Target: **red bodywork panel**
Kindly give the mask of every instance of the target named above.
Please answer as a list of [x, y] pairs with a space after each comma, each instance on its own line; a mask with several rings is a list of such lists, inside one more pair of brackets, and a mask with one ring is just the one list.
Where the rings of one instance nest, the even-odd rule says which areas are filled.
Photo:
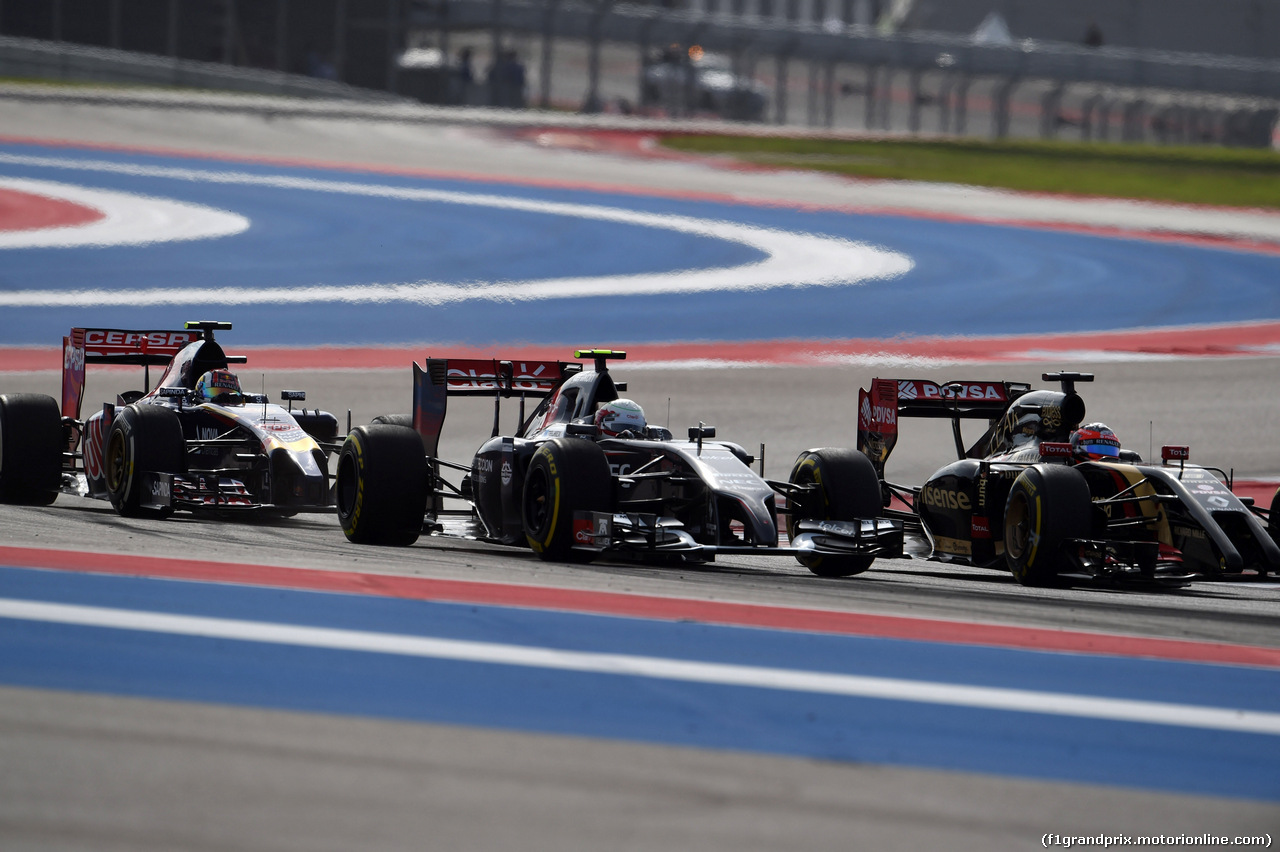
[[109, 364], [151, 366], [166, 366], [182, 348], [202, 336], [199, 330], [133, 330], [90, 328], [73, 328], [63, 340], [64, 354], [62, 392], [62, 416], [79, 419], [85, 383], [85, 369], [88, 364]]

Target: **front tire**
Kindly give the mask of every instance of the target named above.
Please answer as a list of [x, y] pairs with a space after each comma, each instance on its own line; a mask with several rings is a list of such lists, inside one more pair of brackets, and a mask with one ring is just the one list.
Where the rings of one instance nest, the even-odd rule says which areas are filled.
[[143, 491], [143, 474], [150, 473], [180, 474], [186, 471], [186, 446], [182, 426], [177, 413], [165, 407], [146, 404], [133, 404], [117, 410], [107, 437], [104, 461], [107, 492], [111, 503], [118, 513], [127, 517], [166, 517], [174, 511], [171, 507], [157, 508], [142, 505]]
[[[800, 520], [825, 520], [848, 521], [878, 517], [882, 508], [879, 476], [869, 458], [859, 450], [844, 448], [825, 448], [806, 451], [798, 457], [789, 478], [792, 484], [813, 486], [813, 491], [794, 502], [787, 523], [789, 537], [794, 538]], [[866, 572], [875, 559], [870, 556], [845, 556], [798, 554], [796, 559], [818, 577], [844, 577]]]
[[414, 544], [421, 532], [431, 485], [431, 471], [425, 455], [421, 438], [413, 429], [396, 425], [380, 424], [355, 427], [347, 438], [339, 455], [335, 492], [337, 512], [345, 535], [350, 541], [361, 544], [404, 546]]
[[38, 394], [0, 394], [0, 502], [33, 505], [47, 505], [53, 503], [60, 489], [63, 454], [63, 430], [58, 403], [50, 396]]
[[557, 438], [542, 444], [534, 454], [526, 474], [521, 503], [522, 523], [527, 543], [542, 560], [588, 562], [594, 557], [594, 552], [574, 550], [574, 513], [581, 511], [611, 511], [613, 483], [611, 470], [603, 450], [594, 442], [581, 438]]
[[1068, 539], [1089, 537], [1091, 529], [1091, 495], [1084, 476], [1073, 468], [1048, 464], [1031, 467], [1022, 472], [1013, 483], [1007, 499], [1004, 522], [1004, 538], [1006, 563], [1016, 579], [1024, 586], [1040, 587], [1055, 584], [1060, 570], [1069, 566], [1061, 544]]

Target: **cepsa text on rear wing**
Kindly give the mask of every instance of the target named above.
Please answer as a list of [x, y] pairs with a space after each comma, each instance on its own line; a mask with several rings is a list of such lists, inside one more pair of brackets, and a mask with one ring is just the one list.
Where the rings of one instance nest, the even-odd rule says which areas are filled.
[[166, 366], [181, 349], [201, 336], [201, 330], [132, 330], [97, 328], [73, 328], [63, 340], [62, 416], [79, 419], [85, 384], [86, 364], [140, 365], [145, 367], [145, 381], [149, 390], [150, 366]]

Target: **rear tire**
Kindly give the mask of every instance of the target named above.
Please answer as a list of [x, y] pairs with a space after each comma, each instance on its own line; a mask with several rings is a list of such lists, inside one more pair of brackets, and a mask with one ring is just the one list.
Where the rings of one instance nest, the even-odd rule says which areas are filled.
[[33, 505], [47, 505], [53, 503], [60, 489], [63, 460], [63, 432], [60, 409], [52, 397], [39, 394], [0, 394], [0, 502]]
[[1004, 522], [1005, 560], [1013, 575], [1022, 585], [1037, 587], [1053, 585], [1062, 569], [1069, 566], [1061, 546], [1066, 539], [1090, 537], [1092, 497], [1084, 476], [1074, 468], [1048, 464], [1031, 467], [1022, 472], [1013, 483], [1007, 499]]
[[176, 412], [163, 406], [144, 404], [133, 404], [117, 410], [107, 437], [104, 458], [106, 485], [109, 499], [119, 514], [129, 517], [166, 517], [173, 512], [172, 506], [160, 509], [142, 505], [143, 487], [141, 482], [143, 473], [161, 473], [180, 474], [186, 472], [186, 446], [181, 422]]
[[1280, 546], [1280, 489], [1279, 487], [1274, 495], [1269, 508], [1268, 523], [1268, 531], [1274, 541]]
[[592, 441], [580, 438], [557, 438], [542, 444], [533, 456], [526, 474], [521, 502], [522, 524], [528, 544], [543, 561], [568, 561], [586, 563], [595, 557], [592, 551], [574, 551], [574, 513], [580, 511], [611, 511], [613, 488], [612, 473], [603, 450]]
[[345, 535], [350, 541], [361, 544], [404, 546], [412, 545], [421, 534], [431, 483], [431, 470], [424, 453], [422, 440], [416, 431], [399, 425], [378, 424], [355, 427], [347, 438], [339, 455], [335, 491], [337, 512]]
[[382, 414], [374, 417], [371, 421], [372, 424], [383, 425], [394, 425], [412, 428], [413, 424], [412, 414]]
[[[789, 537], [795, 537], [798, 522], [802, 520], [850, 521], [880, 516], [882, 505], [879, 476], [869, 458], [859, 450], [844, 448], [825, 448], [806, 451], [798, 457], [789, 478], [791, 484], [816, 486], [813, 492], [794, 504], [787, 523]], [[796, 559], [818, 577], [844, 577], [866, 572], [874, 561], [874, 557], [798, 554]]]

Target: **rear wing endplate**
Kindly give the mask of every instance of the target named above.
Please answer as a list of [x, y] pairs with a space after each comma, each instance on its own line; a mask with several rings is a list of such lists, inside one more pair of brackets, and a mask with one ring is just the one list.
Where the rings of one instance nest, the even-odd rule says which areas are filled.
[[470, 359], [430, 359], [425, 360], [425, 369], [414, 362], [413, 425], [422, 437], [427, 455], [437, 456], [439, 438], [446, 412], [448, 396], [490, 396], [495, 398], [495, 435], [496, 431], [498, 401], [504, 397], [546, 397], [553, 393], [568, 377], [581, 371], [583, 365], [571, 362], [534, 360]]
[[983, 419], [991, 421], [1002, 416], [1011, 402], [1031, 390], [1028, 383], [997, 381], [954, 381], [939, 383], [930, 380], [898, 379], [872, 379], [870, 389], [860, 389], [857, 441], [857, 448], [870, 458], [878, 473], [883, 477], [884, 466], [898, 439], [898, 417], [942, 418], [952, 420], [959, 455], [965, 454], [959, 426], [961, 419]]
[[148, 369], [146, 380], [149, 389], [149, 366], [166, 366], [183, 347], [201, 338], [200, 330], [132, 330], [97, 328], [74, 328], [63, 338], [64, 356], [62, 390], [62, 415], [79, 419], [85, 384], [85, 370], [87, 364], [141, 365]]

